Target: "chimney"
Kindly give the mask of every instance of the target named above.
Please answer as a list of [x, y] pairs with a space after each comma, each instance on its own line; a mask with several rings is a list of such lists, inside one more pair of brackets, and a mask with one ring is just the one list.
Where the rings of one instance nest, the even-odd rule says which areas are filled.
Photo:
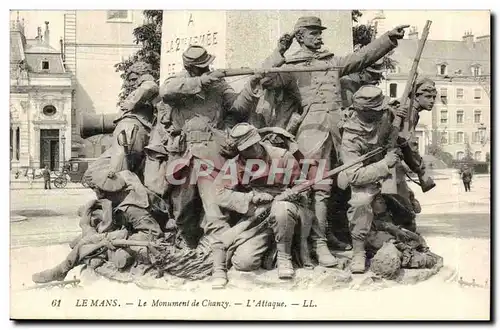
[[63, 39], [61, 36], [59, 41], [60, 45], [60, 51], [63, 63], [65, 62], [64, 47]]
[[409, 39], [414, 40], [418, 40], [418, 32], [416, 27], [414, 26], [412, 26], [408, 35]]
[[482, 36], [478, 36], [476, 39], [476, 43], [486, 44], [490, 44], [491, 40], [490, 35], [484, 35]]
[[44, 36], [45, 42], [46, 44], [50, 44], [50, 36], [49, 25], [49, 21], [45, 21], [45, 29]]
[[38, 43], [41, 43], [42, 41], [42, 34], [41, 30], [42, 31], [41, 27], [38, 27], [37, 30], [37, 34], [36, 41], [37, 39]]
[[471, 31], [466, 31], [464, 34], [464, 36], [462, 38], [465, 43], [466, 43], [467, 47], [472, 48], [473, 48], [474, 40], [474, 36]]

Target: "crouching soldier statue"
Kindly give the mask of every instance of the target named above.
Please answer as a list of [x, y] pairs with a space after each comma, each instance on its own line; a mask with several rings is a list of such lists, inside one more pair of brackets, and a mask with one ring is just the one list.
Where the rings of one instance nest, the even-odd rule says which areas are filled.
[[[248, 229], [242, 232], [228, 247], [227, 253], [214, 253], [214, 282], [226, 283], [226, 260], [238, 271], [252, 271], [262, 267], [264, 256], [271, 254], [274, 247], [276, 252], [276, 263], [279, 278], [288, 279], [294, 276], [294, 268], [292, 262], [292, 253], [297, 247], [300, 251], [294, 261], [299, 265], [310, 264], [307, 246], [301, 243], [293, 245], [294, 237], [300, 235], [300, 240], [311, 238], [318, 263], [329, 268], [337, 264], [337, 259], [329, 252], [324, 234], [319, 228], [318, 221], [301, 200], [301, 197], [289, 190], [301, 175], [298, 162], [290, 152], [261, 141], [261, 137], [255, 127], [244, 122], [235, 126], [230, 133], [229, 144], [237, 150], [237, 156], [231, 160], [235, 162], [236, 173], [228, 174], [222, 170], [217, 179], [217, 203], [221, 208], [233, 211], [244, 216], [235, 226], [248, 225]], [[252, 222], [251, 217], [259, 212], [263, 208], [270, 208], [268, 218], [258, 224]], [[279, 194], [281, 199], [274, 200]]]
[[83, 207], [80, 212], [81, 216], [80, 226], [83, 234], [71, 243], [72, 250], [64, 261], [55, 267], [33, 275], [32, 279], [36, 283], [44, 283], [57, 280], [63, 280], [69, 271], [80, 264], [86, 263], [95, 269], [109, 259], [119, 270], [129, 266], [135, 261], [145, 264], [149, 263], [147, 248], [143, 246], [134, 246], [126, 249], [116, 248], [110, 243], [114, 239], [126, 239], [148, 241], [164, 238], [163, 229], [153, 215], [160, 215], [168, 209], [163, 203], [144, 187], [137, 176], [128, 170], [117, 173], [105, 173], [100, 171], [95, 173], [87, 181], [96, 194], [98, 199], [90, 202]]
[[[338, 186], [342, 189], [351, 186], [351, 196], [347, 216], [349, 221], [353, 244], [353, 256], [351, 267], [352, 273], [364, 273], [366, 260], [365, 245], [367, 235], [371, 228], [374, 216], [372, 204], [376, 197], [381, 191], [380, 181], [390, 175], [390, 168], [395, 167], [400, 158], [396, 151], [382, 152], [379, 157], [373, 157], [368, 161], [341, 172], [338, 177]], [[388, 136], [387, 132], [381, 131], [381, 120], [389, 108], [388, 103], [389, 99], [382, 94], [382, 90], [374, 86], [363, 86], [354, 94], [350, 115], [343, 126], [343, 133], [340, 154], [344, 164], [349, 163], [359, 157], [379, 147], [383, 147]], [[397, 114], [404, 117], [405, 113]]]

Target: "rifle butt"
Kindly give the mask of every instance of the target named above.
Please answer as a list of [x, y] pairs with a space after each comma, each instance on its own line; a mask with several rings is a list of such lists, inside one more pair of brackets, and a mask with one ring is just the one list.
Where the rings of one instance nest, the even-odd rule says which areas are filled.
[[382, 181], [381, 188], [381, 192], [382, 194], [393, 195], [397, 195], [398, 193], [396, 175], [396, 167], [392, 167], [390, 170], [390, 174], [389, 175], [386, 179]]

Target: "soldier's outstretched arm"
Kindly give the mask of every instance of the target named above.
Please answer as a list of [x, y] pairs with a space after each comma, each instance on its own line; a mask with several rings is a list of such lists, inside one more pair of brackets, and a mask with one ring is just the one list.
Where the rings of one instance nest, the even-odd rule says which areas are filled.
[[201, 77], [191, 77], [178, 75], [167, 78], [159, 89], [159, 93], [164, 102], [167, 103], [170, 101], [175, 101], [182, 97], [189, 95], [196, 95], [202, 91], [202, 84]]
[[339, 73], [339, 76], [342, 76], [361, 71], [365, 68], [373, 64], [392, 50], [399, 44], [396, 40], [404, 38], [404, 28], [409, 27], [408, 25], [401, 25], [390, 31], [389, 31], [356, 52], [342, 57], [334, 57], [334, 66], [341, 66], [342, 68]]
[[144, 81], [141, 85], [128, 96], [123, 102], [121, 108], [125, 111], [132, 111], [139, 105], [146, 102], [151, 101], [158, 96], [159, 88], [157, 84], [153, 81]]
[[251, 203], [253, 197], [253, 193], [246, 193], [237, 191], [238, 183], [232, 180], [221, 177], [217, 177], [214, 182], [215, 186], [216, 202], [220, 207], [237, 212], [237, 213], [244, 214], [248, 213]]

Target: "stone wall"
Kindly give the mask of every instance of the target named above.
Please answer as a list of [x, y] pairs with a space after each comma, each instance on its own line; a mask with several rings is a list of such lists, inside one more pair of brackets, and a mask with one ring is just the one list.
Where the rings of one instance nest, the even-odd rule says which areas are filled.
[[[239, 11], [164, 11], [162, 35], [162, 52], [161, 77], [162, 81], [169, 75], [182, 70], [182, 53], [189, 44], [200, 44], [206, 47], [208, 51], [216, 56], [213, 67], [220, 68], [260, 67], [265, 58], [273, 51], [280, 36], [287, 32], [291, 32], [298, 18], [302, 16], [317, 16], [321, 18], [324, 25], [329, 28], [323, 32], [325, 47], [336, 54], [342, 55], [352, 52], [351, 11], [283, 11], [275, 10], [259, 11], [243, 10]], [[241, 88], [246, 79], [234, 78], [229, 80], [237, 90]], [[299, 46], [295, 42], [290, 51]]]

